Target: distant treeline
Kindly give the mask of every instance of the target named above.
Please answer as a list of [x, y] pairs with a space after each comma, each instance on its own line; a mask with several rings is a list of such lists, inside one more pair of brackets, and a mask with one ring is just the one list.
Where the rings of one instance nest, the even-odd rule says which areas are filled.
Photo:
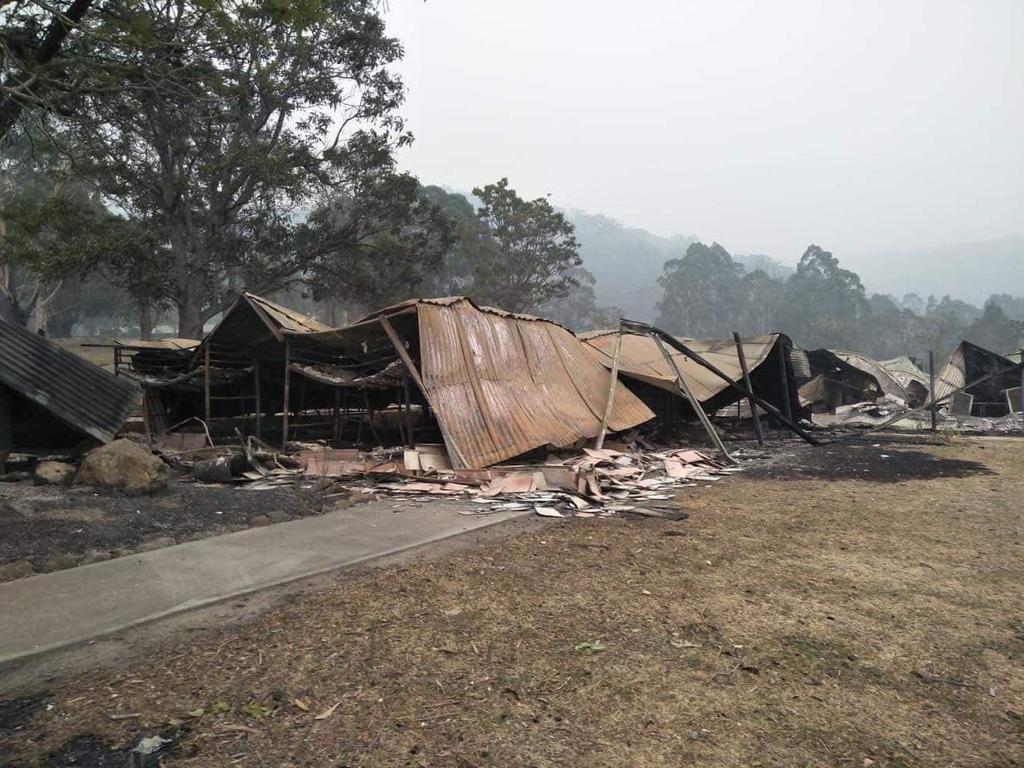
[[912, 292], [899, 299], [886, 294], [867, 294], [858, 274], [841, 267], [835, 255], [814, 244], [807, 248], [794, 272], [786, 277], [773, 277], [761, 269], [747, 270], [718, 243], [710, 245], [691, 243], [683, 257], [667, 261], [658, 282], [661, 292], [656, 309], [656, 322], [671, 332], [696, 338], [721, 337], [736, 329], [744, 334], [787, 333], [801, 346], [856, 350], [882, 360], [904, 354], [923, 358], [929, 349], [944, 355], [963, 338], [1003, 354], [1024, 346], [1024, 298], [994, 293], [982, 308], [948, 296], [923, 298]]

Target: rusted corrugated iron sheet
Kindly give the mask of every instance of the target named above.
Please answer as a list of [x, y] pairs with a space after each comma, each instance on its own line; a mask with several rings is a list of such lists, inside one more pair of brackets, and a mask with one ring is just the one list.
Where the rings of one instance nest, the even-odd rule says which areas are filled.
[[313, 318], [251, 293], [245, 293], [243, 297], [266, 313], [277, 326], [281, 330], [293, 333], [308, 333], [329, 330], [328, 326]]
[[101, 442], [112, 441], [128, 416], [139, 391], [134, 383], [117, 377], [41, 336], [0, 319], [0, 382], [77, 430]]
[[131, 350], [189, 351], [198, 346], [200, 342], [192, 339], [176, 338], [165, 338], [152, 340], [130, 339], [114, 339], [111, 345]]
[[[620, 371], [624, 374], [676, 394], [678, 390], [674, 374], [654, 340], [644, 335], [628, 333], [623, 335], [620, 357]], [[706, 403], [730, 386], [718, 376], [676, 350], [668, 350], [694, 395], [702, 403]], [[740, 382], [743, 374], [733, 340], [685, 340], [686, 345], [735, 381]], [[780, 338], [779, 334], [741, 339], [749, 371], [754, 371], [769, 355]], [[617, 330], [584, 333], [582, 337], [599, 355], [598, 359], [610, 369]]]
[[[417, 302], [421, 374], [427, 399], [436, 414], [453, 462], [462, 467], [484, 467], [546, 445], [567, 446], [578, 440], [598, 435], [611, 375], [572, 333], [557, 324], [475, 305], [467, 299]], [[609, 424], [613, 431], [628, 429], [652, 418], [654, 414], [627, 388], [619, 386]]]
[[935, 397], [938, 401], [963, 387], [968, 383], [966, 372], [965, 351], [964, 344], [960, 344], [950, 355], [943, 367], [936, 377], [935, 386]]

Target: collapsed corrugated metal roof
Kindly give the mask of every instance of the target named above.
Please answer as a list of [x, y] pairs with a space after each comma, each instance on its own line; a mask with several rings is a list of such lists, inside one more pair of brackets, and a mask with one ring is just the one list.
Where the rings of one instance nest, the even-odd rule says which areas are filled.
[[[678, 393], [675, 375], [654, 340], [648, 336], [625, 332], [622, 339], [619, 367], [623, 375], [640, 380], [674, 394]], [[731, 386], [727, 382], [677, 350], [668, 350], [694, 395], [704, 405]], [[734, 340], [686, 340], [685, 344], [737, 382], [742, 381], [742, 372]], [[748, 370], [753, 371], [765, 361], [782, 337], [781, 333], [765, 336], [741, 339]], [[598, 359], [609, 369], [612, 365], [612, 358], [617, 330], [591, 331], [581, 335], [585, 342], [599, 353]]]
[[243, 292], [225, 312], [221, 319], [202, 342], [227, 347], [251, 348], [269, 340], [282, 341], [284, 333], [310, 333], [330, 330], [328, 326], [308, 316], [251, 293]]
[[906, 388], [883, 364], [865, 355], [856, 352], [837, 350], [833, 353], [840, 359], [852, 366], [872, 376], [878, 384], [883, 394], [898, 398], [904, 401], [908, 400]]
[[[484, 467], [547, 445], [566, 446], [599, 433], [610, 383], [610, 373], [574, 334], [554, 322], [479, 306], [464, 296], [439, 299], [413, 300], [379, 311], [351, 327], [302, 336], [302, 343], [336, 353], [357, 354], [359, 348], [385, 332], [378, 318], [402, 318], [395, 326], [411, 357], [417, 359], [424, 397], [435, 415], [454, 465], [464, 467]], [[649, 420], [654, 414], [628, 389], [617, 387], [609, 428], [619, 432]]]
[[905, 355], [879, 362], [903, 387], [908, 388], [915, 383], [923, 387], [926, 393], [929, 385], [928, 375], [912, 360]]
[[81, 433], [102, 442], [112, 441], [128, 416], [139, 390], [132, 382], [118, 378], [92, 363], [44, 338], [21, 327], [0, 319], [0, 383]]
[[192, 350], [200, 344], [198, 340], [182, 338], [168, 338], [149, 340], [120, 338], [122, 339], [114, 339], [110, 345], [130, 350], [152, 350], [185, 351]]

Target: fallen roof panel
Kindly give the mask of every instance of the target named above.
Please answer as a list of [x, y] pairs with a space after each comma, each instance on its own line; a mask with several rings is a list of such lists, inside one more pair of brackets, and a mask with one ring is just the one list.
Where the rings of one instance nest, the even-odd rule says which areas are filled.
[[[655, 341], [648, 336], [634, 333], [624, 333], [622, 340], [619, 365], [621, 373], [661, 388], [674, 394], [678, 392], [675, 376]], [[730, 386], [718, 376], [676, 350], [668, 350], [694, 395], [702, 403], [706, 403]], [[735, 381], [743, 379], [734, 340], [692, 340], [686, 339], [686, 345]], [[780, 334], [741, 339], [748, 368], [752, 372], [766, 359], [779, 339]], [[598, 359], [609, 369], [612, 364], [616, 330], [586, 332], [581, 338], [598, 353]]]
[[[198, 346], [200, 342], [194, 339], [176, 338], [168, 338], [148, 340], [122, 338], [113, 340], [110, 345], [131, 350], [157, 350], [180, 351], [189, 351]], [[87, 346], [108, 346], [96, 344]]]
[[906, 385], [903, 384], [880, 362], [860, 353], [835, 349], [834, 354], [841, 360], [874, 378], [878, 384], [883, 394], [899, 398], [906, 401], [907, 397]]
[[138, 387], [132, 382], [119, 378], [45, 338], [0, 318], [0, 382], [81, 432], [101, 442], [112, 441], [126, 419], [138, 395]]
[[[478, 307], [466, 298], [447, 304], [422, 302], [418, 307], [422, 375], [427, 397], [442, 426], [449, 449], [461, 466], [484, 467], [548, 444], [563, 447], [598, 434], [610, 383], [610, 373], [570, 331], [555, 323]], [[608, 427], [613, 431], [625, 430], [650, 419], [654, 415], [631, 391], [619, 386]]]

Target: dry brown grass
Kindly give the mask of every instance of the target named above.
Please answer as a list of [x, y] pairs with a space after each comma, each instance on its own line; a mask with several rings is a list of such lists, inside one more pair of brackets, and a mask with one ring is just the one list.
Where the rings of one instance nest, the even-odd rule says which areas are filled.
[[[737, 477], [680, 497], [692, 516], [683, 524], [631, 519], [578, 520], [436, 560], [378, 571], [281, 606], [255, 622], [189, 644], [173, 643], [117, 672], [96, 672], [58, 687], [53, 711], [41, 711], [10, 743], [16, 763], [33, 764], [76, 734], [92, 734], [121, 747], [183, 720], [179, 743], [164, 761], [167, 766], [719, 766], [1019, 766], [1024, 759], [1024, 598], [1021, 548], [1024, 442], [958, 442], [924, 449], [936, 457], [980, 462], [992, 475], [965, 468], [959, 476], [894, 482], [815, 478], [814, 467], [795, 478], [783, 466], [776, 479]], [[139, 720], [110, 720], [116, 712], [141, 714]], [[822, 460], [842, 461], [842, 450]]]

